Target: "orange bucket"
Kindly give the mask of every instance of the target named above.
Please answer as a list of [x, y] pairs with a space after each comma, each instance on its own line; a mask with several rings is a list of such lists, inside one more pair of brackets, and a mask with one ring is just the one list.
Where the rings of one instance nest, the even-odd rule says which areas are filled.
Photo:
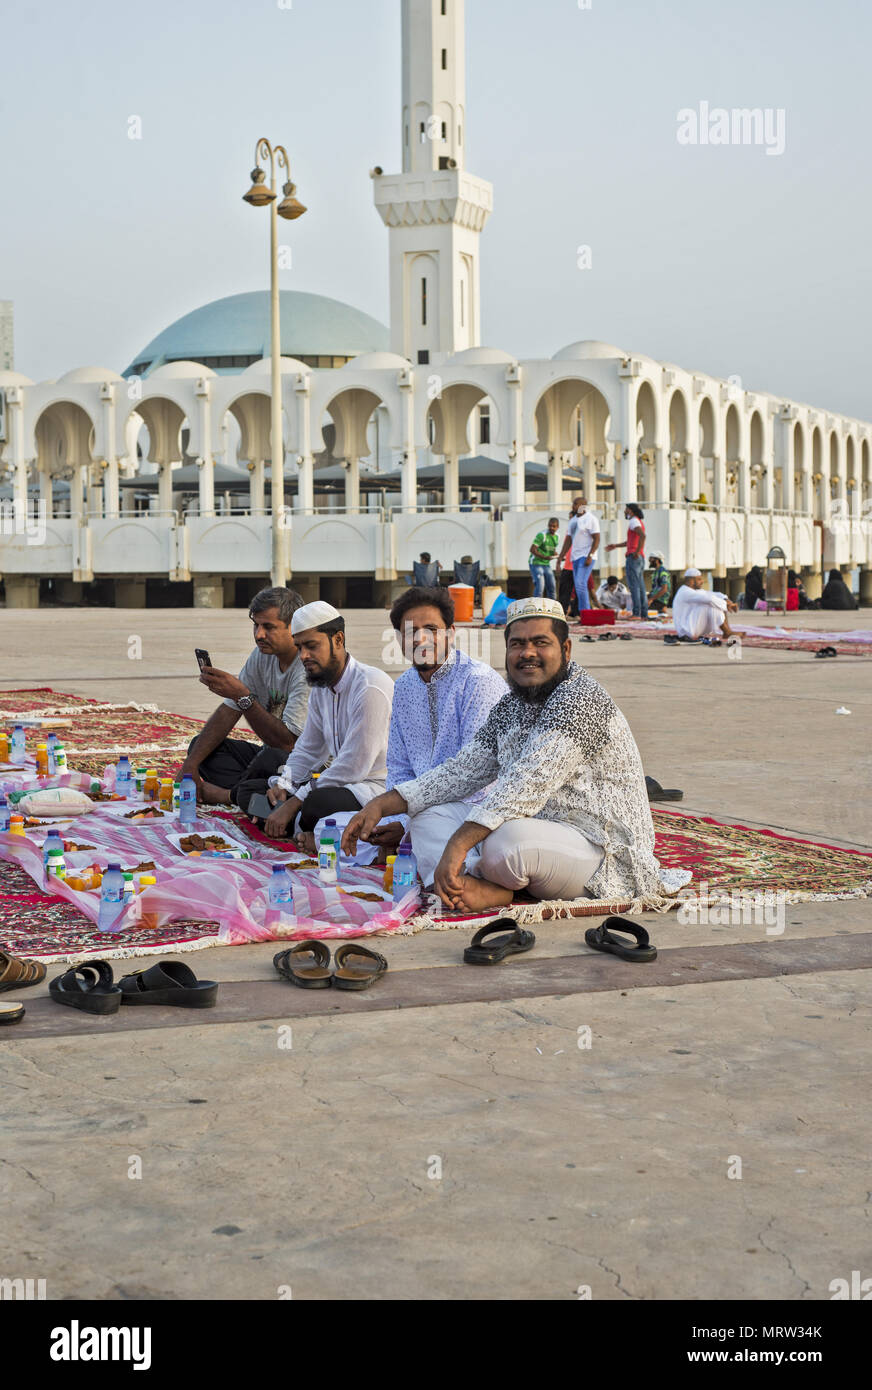
[[448, 591], [452, 598], [455, 608], [455, 622], [472, 622], [474, 617], [474, 597], [475, 591], [473, 587], [465, 584], [456, 584], [448, 586]]

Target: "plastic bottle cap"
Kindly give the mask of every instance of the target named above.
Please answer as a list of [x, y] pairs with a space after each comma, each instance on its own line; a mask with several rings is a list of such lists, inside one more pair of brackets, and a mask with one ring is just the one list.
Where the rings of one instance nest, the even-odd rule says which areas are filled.
[[116, 862], [110, 862], [108, 866], [108, 871], [120, 871], [120, 863]]
[[395, 863], [397, 856], [395, 855], [388, 855], [386, 861], [387, 865], [391, 865]]
[[152, 777], [157, 777], [156, 769], [149, 769], [147, 772], [147, 776], [151, 778]]
[[124, 881], [133, 881], [133, 875], [132, 871], [124, 871], [123, 875]]
[[139, 882], [142, 887], [149, 885], [156, 884], [156, 877], [148, 874], [141, 874], [139, 880]]

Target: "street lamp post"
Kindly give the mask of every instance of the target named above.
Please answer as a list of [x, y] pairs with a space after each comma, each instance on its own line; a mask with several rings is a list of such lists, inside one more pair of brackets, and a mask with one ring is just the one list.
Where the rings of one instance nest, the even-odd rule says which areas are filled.
[[[294, 221], [307, 210], [295, 197], [296, 189], [290, 178], [289, 160], [285, 148], [280, 145], [274, 147], [263, 137], [256, 144], [255, 168], [251, 172], [252, 186], [243, 197], [246, 202], [255, 207], [270, 205], [271, 299], [271, 502], [272, 524], [271, 573], [273, 586], [284, 586], [287, 578], [285, 555], [282, 540], [284, 525], [284, 463], [281, 386], [280, 302], [279, 298], [277, 222], [278, 216]], [[276, 161], [287, 175], [281, 202], [277, 202], [276, 181]], [[268, 159], [270, 167], [270, 181], [268, 187], [265, 182], [266, 175], [259, 163]]]

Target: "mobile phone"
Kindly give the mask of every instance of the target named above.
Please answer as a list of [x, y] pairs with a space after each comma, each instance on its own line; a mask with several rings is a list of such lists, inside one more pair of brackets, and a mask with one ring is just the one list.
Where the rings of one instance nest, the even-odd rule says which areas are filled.
[[211, 659], [208, 652], [203, 649], [195, 649], [195, 655], [201, 672], [205, 666], [212, 667]]
[[268, 819], [274, 809], [266, 795], [261, 793], [256, 793], [251, 796], [247, 811], [247, 815], [264, 820]]

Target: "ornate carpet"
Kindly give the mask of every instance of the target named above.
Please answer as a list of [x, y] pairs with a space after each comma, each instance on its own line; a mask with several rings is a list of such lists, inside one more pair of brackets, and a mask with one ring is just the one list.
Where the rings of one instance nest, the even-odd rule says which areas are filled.
[[[653, 809], [657, 855], [663, 867], [692, 871], [690, 890], [702, 901], [783, 893], [790, 902], [872, 896], [872, 855], [675, 811]], [[195, 950], [217, 944], [221, 922], [180, 919], [163, 928], [126, 932], [123, 938], [104, 935], [75, 905], [41, 891], [21, 866], [0, 859], [0, 949], [29, 959], [78, 960], [93, 956], [123, 957]], [[95, 771], [123, 752], [168, 772], [176, 767], [200, 721], [137, 706], [107, 707], [96, 702], [43, 689], [0, 693], [0, 718], [5, 724], [10, 713], [67, 717], [60, 711], [68, 711], [72, 724], [65, 742], [73, 766]], [[631, 904], [582, 903], [517, 903], [505, 913], [526, 922], [627, 910]], [[432, 900], [427, 909], [404, 925], [404, 932], [474, 926], [499, 914], [476, 917], [444, 914]], [[235, 821], [239, 829], [256, 841], [265, 838], [238, 813], [212, 812]]]
[[[811, 631], [800, 626], [789, 627], [776, 624], [770, 627], [745, 627], [732, 615], [730, 626], [740, 637], [743, 646], [814, 653], [823, 646], [833, 646], [839, 655], [872, 656], [872, 631], [859, 629], [839, 632]], [[635, 638], [662, 641], [665, 634], [674, 634], [674, 625], [670, 622], [650, 621], [646, 623], [624, 620], [608, 630], [615, 636], [625, 633]], [[582, 628], [580, 624], [570, 622], [570, 630], [573, 636], [591, 635], [596, 642], [599, 635], [595, 629]]]

